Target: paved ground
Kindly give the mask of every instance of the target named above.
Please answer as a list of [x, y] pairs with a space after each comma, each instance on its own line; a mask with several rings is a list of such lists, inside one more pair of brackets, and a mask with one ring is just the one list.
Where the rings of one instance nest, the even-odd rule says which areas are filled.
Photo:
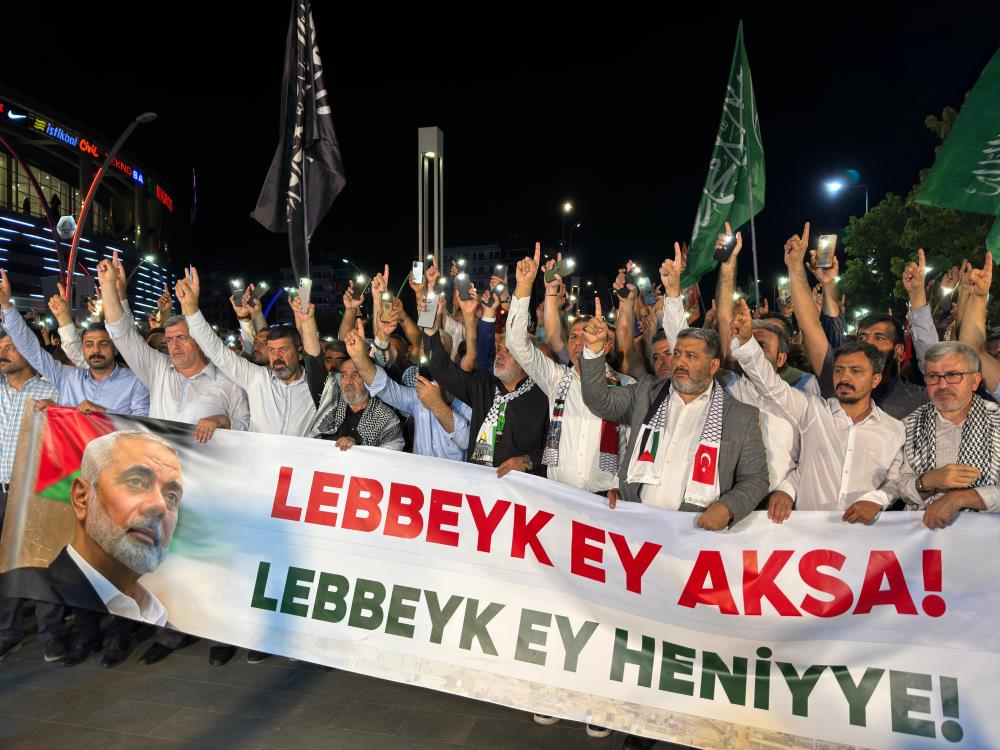
[[624, 737], [619, 732], [600, 740], [587, 737], [582, 725], [564, 722], [552, 727], [537, 726], [528, 714], [508, 708], [346, 672], [332, 671], [275, 657], [255, 666], [247, 663], [242, 648], [226, 667], [212, 667], [208, 662], [208, 644], [203, 640], [150, 667], [136, 663], [147, 644], [140, 645], [126, 662], [111, 670], [101, 669], [98, 655], [73, 668], [44, 663], [39, 643], [31, 640], [0, 664], [0, 748], [62, 748], [66, 750], [202, 747], [328, 749], [332, 748], [429, 750], [459, 747], [499, 750], [526, 748], [608, 750], [620, 748]]

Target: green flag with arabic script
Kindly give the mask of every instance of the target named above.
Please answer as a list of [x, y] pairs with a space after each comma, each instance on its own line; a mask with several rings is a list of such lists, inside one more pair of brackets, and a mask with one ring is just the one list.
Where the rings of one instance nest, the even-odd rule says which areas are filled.
[[697, 283], [700, 278], [715, 267], [714, 248], [718, 235], [723, 232], [727, 220], [735, 230], [763, 209], [765, 201], [765, 163], [752, 80], [743, 38], [742, 21], [738, 29], [736, 44], [719, 127], [706, 181], [698, 208], [687, 259], [687, 267], [682, 279], [683, 286]]
[[[918, 203], [964, 211], [999, 216], [1000, 212], [1000, 49], [986, 67], [964, 103], [956, 120], [920, 190], [914, 200]], [[1000, 263], [1000, 218], [987, 238], [987, 244], [996, 261]]]

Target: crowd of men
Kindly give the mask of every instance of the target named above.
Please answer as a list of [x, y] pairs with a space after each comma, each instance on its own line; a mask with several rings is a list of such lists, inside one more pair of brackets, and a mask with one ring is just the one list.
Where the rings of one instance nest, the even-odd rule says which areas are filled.
[[[147, 416], [192, 424], [198, 441], [207, 442], [219, 428], [333, 440], [340, 452], [361, 445], [489, 466], [501, 477], [519, 470], [590, 492], [611, 509], [624, 500], [697, 515], [698, 528], [721, 532], [760, 508], [778, 525], [797, 510], [837, 511], [846, 523], [874, 524], [885, 510], [916, 509], [931, 530], [949, 526], [961, 510], [1000, 511], [1000, 335], [988, 336], [987, 313], [993, 258], [949, 271], [951, 286], [934, 312], [929, 305], [923, 249], [902, 274], [911, 305], [905, 322], [886, 314], [864, 316], [851, 336], [837, 282], [839, 264], [818, 268], [807, 225], [784, 245], [789, 295], [752, 313], [734, 285], [742, 237], [720, 267], [715, 297], [707, 311], [680, 282], [686, 259], [679, 245], [658, 269], [661, 286], [653, 289], [630, 261], [619, 270], [610, 294], [594, 298], [594, 314], [579, 314], [557, 269], [560, 256], [543, 263], [539, 247], [517, 264], [513, 278], [492, 277], [489, 290], [477, 291], [454, 265], [444, 278], [432, 262], [408, 280], [413, 296], [395, 298], [387, 265], [364, 291], [350, 283], [336, 340], [323, 343], [312, 305], [290, 296], [295, 326], [268, 325], [251, 290], [233, 302], [242, 344], [228, 346], [199, 311], [200, 282], [192, 267], [174, 288], [181, 312], [174, 315], [168, 290], [145, 336], [126, 302], [127, 275], [116, 256], [98, 265], [103, 321], [78, 330], [61, 290], [48, 304], [60, 327], [48, 346], [15, 308], [6, 274], [0, 284], [0, 485], [1, 524], [26, 400], [94, 411]], [[45, 659], [70, 666], [103, 649], [102, 665], [115, 666], [135, 647], [136, 626], [108, 601], [109, 619], [78, 611], [68, 631], [65, 607], [36, 601], [34, 610]], [[0, 660], [24, 638], [25, 601], [0, 598]], [[192, 639], [162, 627], [140, 661], [154, 664]], [[218, 643], [209, 651], [212, 664], [227, 664], [236, 648]], [[653, 741], [628, 736], [625, 748], [649, 747]], [[606, 736], [608, 729], [588, 725], [591, 736]], [[249, 652], [254, 663], [268, 654]]]

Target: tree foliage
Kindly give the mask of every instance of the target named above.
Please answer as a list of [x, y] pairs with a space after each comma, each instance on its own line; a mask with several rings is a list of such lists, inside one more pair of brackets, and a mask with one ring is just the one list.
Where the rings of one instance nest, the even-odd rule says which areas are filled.
[[[986, 239], [996, 217], [919, 204], [913, 201], [929, 170], [921, 170], [917, 183], [906, 198], [889, 193], [863, 217], [851, 217], [845, 236], [846, 269], [842, 275], [841, 286], [852, 308], [865, 307], [871, 310], [884, 310], [890, 307], [900, 317], [905, 316], [907, 296], [901, 282], [901, 274], [907, 262], [916, 260], [917, 248], [924, 248], [928, 265], [934, 269], [929, 277], [938, 276], [952, 266], [960, 266], [964, 258], [981, 267], [986, 251]], [[943, 143], [959, 114], [954, 108], [946, 107], [940, 117], [932, 115], [925, 118], [925, 124]], [[995, 282], [1000, 282], [1000, 274], [995, 274]]]

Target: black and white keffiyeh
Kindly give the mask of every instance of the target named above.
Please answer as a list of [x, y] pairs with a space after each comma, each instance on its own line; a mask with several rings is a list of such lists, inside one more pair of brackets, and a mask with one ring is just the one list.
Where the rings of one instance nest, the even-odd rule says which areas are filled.
[[[998, 481], [997, 460], [1000, 456], [1000, 409], [974, 394], [972, 406], [963, 424], [958, 459], [958, 463], [980, 469], [980, 478], [970, 486], [975, 487], [996, 485]], [[905, 418], [904, 423], [906, 431], [905, 449], [906, 457], [911, 467], [918, 476], [937, 468], [936, 463], [937, 444], [936, 409], [929, 403], [918, 408]]]
[[[375, 396], [369, 398], [358, 425], [358, 432], [362, 440], [361, 445], [376, 447], [383, 447], [402, 438], [402, 427], [398, 417], [392, 408]], [[325, 387], [318, 411], [308, 435], [312, 437], [336, 433], [344, 422], [349, 405], [342, 397], [337, 379], [330, 378]]]

